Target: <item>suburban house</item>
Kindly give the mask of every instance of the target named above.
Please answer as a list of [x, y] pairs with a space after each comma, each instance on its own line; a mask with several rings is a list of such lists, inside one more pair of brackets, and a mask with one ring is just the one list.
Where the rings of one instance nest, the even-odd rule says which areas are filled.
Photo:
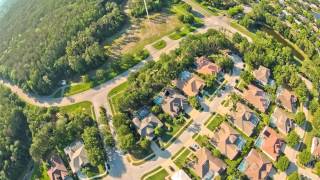
[[47, 172], [49, 177], [50, 177], [50, 180], [65, 180], [68, 176], [68, 172], [60, 157], [56, 155], [52, 155], [54, 156], [51, 156], [49, 163], [51, 167], [50, 168]]
[[230, 110], [230, 116], [229, 121], [244, 133], [248, 136], [251, 136], [255, 128], [259, 122], [259, 119], [255, 113], [247, 106], [239, 102], [236, 105], [236, 109], [234, 110]]
[[137, 117], [136, 117], [132, 120], [134, 124], [137, 129], [138, 133], [143, 137], [145, 137], [150, 140], [152, 140], [154, 137], [154, 129], [158, 126], [162, 127], [163, 125], [163, 124], [156, 116], [151, 113], [148, 114], [150, 115], [148, 115], [141, 120]]
[[181, 90], [188, 96], [195, 96], [199, 94], [204, 87], [206, 82], [199, 77], [198, 76], [187, 71], [183, 71], [178, 79], [174, 80], [173, 83], [177, 88]]
[[274, 161], [276, 161], [278, 157], [282, 151], [284, 147], [285, 142], [284, 141], [276, 131], [271, 128], [267, 126], [266, 126], [261, 133], [257, 139], [255, 143], [255, 145], [263, 151], [268, 157]]
[[253, 180], [260, 180], [267, 179], [269, 174], [271, 171], [273, 166], [271, 161], [263, 154], [259, 152], [255, 149], [251, 149], [247, 156], [245, 157], [238, 167], [238, 169], [248, 177], [248, 179]]
[[226, 165], [222, 160], [218, 158], [213, 156], [211, 151], [210, 151], [206, 148], [202, 148], [196, 152], [196, 157], [197, 159], [195, 164], [194, 167], [196, 174], [203, 179], [211, 179], [215, 176], [220, 174], [226, 170]]
[[168, 114], [173, 118], [179, 115], [179, 113], [180, 113], [190, 107], [188, 103], [188, 102], [187, 98], [173, 89], [169, 88], [167, 88], [159, 94], [161, 95], [155, 98], [157, 99], [154, 100], [156, 104], [161, 105], [163, 111]]
[[221, 70], [221, 68], [216, 64], [212, 62], [207, 58], [203, 56], [201, 57], [196, 58], [196, 72], [201, 73], [199, 74], [207, 75], [218, 74]]
[[89, 162], [86, 151], [84, 145], [81, 141], [76, 141], [69, 146], [64, 149], [65, 154], [69, 157], [69, 164], [71, 169], [73, 173], [77, 173], [80, 169], [80, 168], [89, 163]]
[[287, 89], [283, 88], [279, 88], [277, 91], [277, 98], [276, 100], [279, 105], [284, 107], [287, 111], [292, 112], [296, 112], [297, 106], [297, 98], [292, 91], [290, 91]]
[[238, 154], [242, 149], [246, 142], [241, 136], [238, 132], [225, 122], [223, 122], [220, 126], [214, 133], [213, 137], [210, 140], [213, 146], [214, 146], [224, 155], [230, 159], [233, 160]]
[[184, 172], [186, 171], [183, 171], [182, 169], [178, 171], [173, 174], [170, 179], [173, 180], [191, 180], [191, 178]]
[[272, 127], [276, 127], [281, 133], [286, 135], [294, 128], [294, 124], [292, 119], [288, 117], [291, 116], [284, 110], [282, 108], [276, 107], [272, 115], [271, 116], [270, 120], [270, 124]]
[[311, 150], [311, 154], [316, 158], [319, 159], [320, 157], [320, 138], [318, 137], [313, 137], [312, 142]]
[[258, 82], [263, 85], [267, 85], [269, 83], [270, 79], [271, 72], [270, 69], [267, 68], [263, 66], [259, 66], [259, 68], [258, 69], [253, 71], [253, 75]]
[[270, 104], [270, 100], [266, 93], [264, 91], [257, 87], [253, 85], [248, 85], [248, 88], [244, 90], [243, 95], [244, 99], [246, 99], [246, 100], [260, 111], [262, 112], [266, 112]]

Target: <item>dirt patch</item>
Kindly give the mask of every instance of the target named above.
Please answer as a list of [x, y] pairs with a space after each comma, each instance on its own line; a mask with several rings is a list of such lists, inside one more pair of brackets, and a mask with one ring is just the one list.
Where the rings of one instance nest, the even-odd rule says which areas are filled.
[[123, 34], [113, 41], [112, 45], [109, 49], [114, 55], [128, 53], [133, 53], [144, 48], [145, 45], [152, 43], [156, 41], [162, 37], [171, 33], [177, 28], [184, 26], [178, 19], [176, 15], [171, 14], [168, 12], [163, 12], [161, 13], [154, 14], [148, 19], [137, 19], [131, 20], [131, 24], [128, 28]]

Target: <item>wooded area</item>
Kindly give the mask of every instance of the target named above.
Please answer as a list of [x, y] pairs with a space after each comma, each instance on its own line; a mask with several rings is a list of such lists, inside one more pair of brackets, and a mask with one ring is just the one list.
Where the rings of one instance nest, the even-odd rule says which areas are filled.
[[[119, 29], [123, 23], [125, 19], [119, 8], [120, 1], [108, 2], [96, 0], [82, 1], [70, 0], [72, 1], [54, 0], [49, 0], [44, 2], [39, 0], [22, 0], [13, 5], [1, 21], [0, 30], [0, 39], [1, 43], [0, 48], [0, 75], [5, 78], [9, 79], [18, 84], [24, 89], [42, 94], [47, 94], [59, 84], [60, 80], [76, 73], [81, 73], [90, 68], [95, 67], [105, 62], [107, 58], [107, 54], [103, 51], [99, 43], [104, 38], [113, 34], [115, 30]], [[28, 11], [28, 16], [24, 15]]]

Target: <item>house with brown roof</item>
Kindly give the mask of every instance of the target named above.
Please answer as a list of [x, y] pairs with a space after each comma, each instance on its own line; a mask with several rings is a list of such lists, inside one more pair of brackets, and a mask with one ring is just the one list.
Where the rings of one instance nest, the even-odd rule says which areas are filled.
[[181, 90], [188, 96], [194, 96], [198, 95], [205, 86], [205, 81], [198, 76], [187, 71], [183, 71], [180, 75], [180, 77], [173, 81], [173, 83], [177, 88]]
[[268, 176], [272, 170], [273, 169], [272, 164], [272, 162], [263, 154], [259, 152], [255, 149], [251, 149], [251, 150], [248, 154], [239, 165], [238, 169], [248, 177], [248, 179], [253, 180], [263, 180], [268, 178]]
[[68, 174], [68, 172], [60, 157], [56, 155], [53, 155], [50, 159], [49, 163], [51, 167], [50, 168], [47, 172], [50, 178], [50, 180], [65, 180], [67, 178]]
[[277, 91], [277, 97], [276, 101], [280, 106], [284, 107], [287, 111], [292, 112], [296, 112], [297, 108], [297, 98], [293, 92], [288, 90], [288, 89], [283, 88], [279, 88]]
[[189, 108], [191, 106], [189, 106], [187, 98], [173, 89], [169, 88], [167, 88], [159, 94], [161, 95], [157, 97], [157, 101], [159, 102], [155, 104], [161, 104], [162, 110], [173, 118], [177, 116], [182, 112]]
[[285, 142], [281, 136], [274, 130], [271, 128], [267, 126], [266, 126], [261, 133], [258, 138], [257, 138], [255, 143], [256, 147], [260, 148], [268, 157], [274, 161], [276, 161], [278, 157], [283, 150]]
[[242, 149], [246, 142], [237, 131], [230, 126], [227, 122], [223, 122], [216, 130], [210, 140], [211, 144], [217, 148], [221, 153], [230, 159], [233, 160], [238, 154]]
[[196, 58], [196, 63], [195, 61], [196, 68], [196, 72], [197, 72], [204, 75], [209, 75], [218, 74], [221, 70], [221, 68], [216, 64], [212, 62], [207, 58], [203, 56], [201, 57]]
[[260, 120], [256, 114], [247, 106], [239, 102], [236, 105], [235, 111], [231, 108], [229, 116], [230, 115], [229, 121], [244, 133], [248, 136], [251, 136], [253, 132], [255, 127], [256, 127]]
[[243, 98], [255, 107], [260, 111], [262, 112], [266, 112], [270, 104], [270, 100], [266, 93], [262, 90], [259, 88], [255, 86], [250, 84], [247, 89], [244, 90], [243, 94]]
[[311, 150], [311, 154], [317, 159], [320, 159], [320, 138], [318, 137], [313, 137], [312, 142]]
[[148, 114], [150, 115], [148, 115], [141, 120], [137, 117], [136, 117], [132, 120], [138, 132], [141, 136], [146, 138], [150, 140], [154, 139], [154, 130], [157, 126], [162, 127], [163, 125], [163, 124], [156, 116], [151, 113]]
[[196, 153], [196, 158], [197, 158], [196, 162], [194, 166], [195, 172], [197, 175], [203, 179], [211, 179], [215, 176], [219, 174], [220, 174], [226, 170], [226, 165], [222, 160], [218, 158], [213, 156], [211, 151], [210, 151], [206, 148], [200, 148]]
[[71, 169], [73, 173], [77, 173], [81, 168], [82, 167], [89, 163], [89, 162], [86, 151], [84, 145], [81, 141], [76, 141], [69, 146], [64, 149], [65, 154], [69, 157], [69, 164]]
[[263, 66], [259, 66], [259, 68], [253, 71], [253, 75], [258, 82], [263, 85], [267, 85], [269, 83], [270, 79], [271, 72], [270, 69], [267, 68]]
[[294, 124], [292, 118], [289, 118], [290, 115], [284, 110], [282, 108], [276, 107], [272, 115], [271, 116], [270, 120], [270, 124], [272, 127], [276, 127], [281, 133], [287, 135], [293, 128], [294, 130]]

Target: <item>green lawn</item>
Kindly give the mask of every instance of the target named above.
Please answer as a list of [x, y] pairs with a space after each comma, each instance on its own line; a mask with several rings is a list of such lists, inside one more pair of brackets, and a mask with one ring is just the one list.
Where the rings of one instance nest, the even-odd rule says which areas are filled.
[[127, 80], [126, 82], [125, 82], [114, 88], [108, 93], [108, 97], [111, 97], [127, 89], [127, 88], [129, 84]]
[[154, 174], [155, 175], [150, 176], [144, 180], [164, 180], [169, 174], [165, 169], [161, 169], [161, 170]]
[[188, 149], [184, 149], [186, 150], [182, 152], [174, 161], [174, 163], [178, 166], [176, 167], [182, 168], [185, 164], [185, 163], [188, 158], [188, 157], [191, 153], [192, 152]]
[[249, 31], [244, 27], [238, 24], [237, 22], [233, 21], [231, 22], [231, 26], [239, 31], [245, 35], [249, 37], [253, 40], [255, 39], [256, 35], [253, 33]]
[[225, 118], [218, 114], [218, 115], [212, 117], [212, 118], [209, 122], [208, 127], [207, 125], [208, 129], [210, 129], [212, 131], [214, 131], [219, 125], [220, 127], [220, 125], [225, 119]]
[[196, 29], [193, 27], [189, 26], [186, 26], [182, 27], [183, 28], [177, 30], [173, 33], [169, 35], [169, 38], [173, 40], [177, 40], [189, 34], [189, 33], [194, 31]]
[[65, 96], [69, 96], [80, 93], [81, 92], [91, 89], [93, 87], [93, 83], [92, 82], [88, 82], [86, 83], [81, 83], [73, 85], [69, 86], [71, 87], [66, 88], [64, 95]]
[[165, 48], [167, 44], [166, 45], [166, 41], [162, 40], [159, 41], [152, 45], [154, 48], [159, 50]]
[[108, 100], [111, 107], [111, 110], [113, 115], [118, 113], [119, 112], [119, 108], [118, 103], [123, 96], [124, 91], [128, 88], [128, 82], [124, 82], [126, 83], [123, 83], [111, 90], [108, 95]]
[[172, 161], [173, 160], [183, 152], [186, 148], [184, 147], [182, 147], [178, 152], [171, 157]]
[[85, 113], [89, 115], [92, 115], [93, 114], [92, 109], [92, 103], [87, 101], [83, 102], [82, 102], [67, 106], [60, 107], [60, 111], [64, 113], [73, 113], [80, 112], [80, 111]]
[[[154, 179], [156, 175], [159, 175], [163, 178], [160, 180], [164, 180], [165, 178], [163, 177], [165, 177], [169, 174], [160, 166], [158, 166], [158, 167], [154, 169], [149, 172], [148, 172], [141, 177], [141, 180], [147, 180]], [[153, 174], [152, 176], [148, 176], [152, 174]], [[149, 178], [146, 178], [147, 177]]]
[[44, 166], [46, 165], [41, 163], [41, 165], [37, 163], [35, 163], [34, 168], [34, 170], [31, 177], [31, 180], [38, 180], [36, 179], [43, 180], [50, 180], [50, 178], [47, 173], [48, 170], [46, 166]]

